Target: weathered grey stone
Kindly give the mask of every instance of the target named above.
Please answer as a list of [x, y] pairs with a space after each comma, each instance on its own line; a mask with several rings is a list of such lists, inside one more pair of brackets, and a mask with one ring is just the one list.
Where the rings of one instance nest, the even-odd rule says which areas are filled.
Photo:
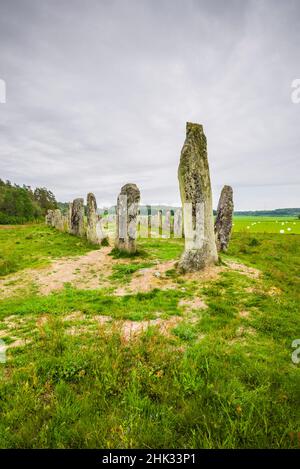
[[183, 226], [182, 213], [182, 209], [177, 209], [174, 214], [174, 238], [182, 238], [183, 236]]
[[46, 225], [51, 226], [52, 226], [53, 213], [54, 211], [50, 209], [47, 212], [45, 217], [45, 221]]
[[96, 227], [97, 223], [97, 204], [96, 199], [93, 193], [88, 193], [87, 198], [87, 227], [86, 234], [87, 238], [91, 243], [95, 244], [99, 244], [99, 239], [98, 239]]
[[55, 209], [57, 210], [54, 210], [52, 220], [52, 226], [53, 226], [58, 230], [63, 231], [63, 220], [61, 211], [59, 209]]
[[170, 210], [166, 210], [163, 225], [163, 233], [165, 238], [170, 238], [171, 232], [171, 212]]
[[102, 227], [106, 230], [108, 230], [108, 219], [109, 215], [108, 213], [108, 209], [104, 209], [102, 224]]
[[147, 237], [150, 238], [151, 238], [151, 206], [149, 205], [147, 205]]
[[158, 232], [159, 237], [163, 236], [162, 235], [162, 210], [158, 210], [157, 215]]
[[68, 205], [67, 220], [67, 230], [70, 234], [71, 232], [71, 226], [72, 212], [72, 208], [73, 204], [71, 201]]
[[101, 244], [105, 238], [107, 242], [108, 244], [108, 239], [107, 230], [105, 230], [104, 222], [104, 218], [99, 215], [98, 215], [96, 223], [96, 233], [98, 241]]
[[171, 209], [170, 212], [170, 233], [171, 237], [174, 237], [174, 217], [175, 213], [173, 209]]
[[122, 187], [117, 202], [116, 225], [116, 230], [115, 247], [120, 250], [126, 251], [130, 253], [136, 252], [137, 222], [137, 218], [140, 199], [140, 192], [138, 188], [135, 184], [127, 184]]
[[232, 227], [232, 220], [234, 207], [233, 198], [233, 191], [231, 186], [225, 185], [222, 189], [218, 205], [216, 218], [215, 223], [215, 229], [216, 243], [218, 251], [222, 251], [226, 252], [230, 239]]
[[187, 122], [186, 128], [186, 138], [181, 153], [178, 175], [184, 218], [185, 248], [184, 252], [179, 262], [179, 269], [184, 272], [188, 272], [202, 270], [207, 266], [215, 264], [218, 260], [218, 257], [215, 240], [212, 201], [211, 185], [207, 155], [207, 143], [202, 125]]
[[63, 232], [67, 232], [69, 231], [68, 228], [68, 214], [62, 214], [62, 230]]
[[84, 226], [84, 201], [82, 198], [78, 198], [73, 201], [72, 207], [71, 220], [71, 228], [70, 232], [74, 235], [83, 237], [85, 233]]

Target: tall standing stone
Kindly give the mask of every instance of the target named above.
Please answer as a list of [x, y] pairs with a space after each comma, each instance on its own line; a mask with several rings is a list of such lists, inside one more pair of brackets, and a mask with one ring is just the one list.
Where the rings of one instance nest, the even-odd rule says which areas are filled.
[[58, 230], [63, 231], [63, 217], [61, 212], [59, 209], [55, 209], [57, 210], [54, 210], [52, 220], [52, 226], [53, 226]]
[[186, 127], [186, 138], [181, 153], [178, 175], [184, 218], [185, 249], [179, 263], [180, 271], [187, 272], [202, 270], [207, 266], [215, 264], [218, 260], [217, 250], [215, 241], [211, 186], [207, 153], [207, 143], [202, 125], [187, 122]]
[[166, 210], [163, 224], [163, 236], [166, 238], [170, 238], [171, 232], [171, 212], [170, 210]]
[[68, 205], [67, 220], [67, 230], [70, 234], [71, 233], [71, 229], [72, 221], [71, 223], [72, 217], [72, 208], [73, 204], [71, 201]]
[[172, 208], [170, 211], [170, 236], [173, 237], [174, 237], [174, 220], [175, 212]]
[[74, 235], [83, 237], [84, 235], [84, 201], [82, 198], [78, 198], [73, 201], [72, 207], [71, 220], [71, 228], [70, 232]]
[[108, 209], [104, 208], [103, 213], [103, 215], [101, 220], [101, 224], [102, 230], [106, 230], [104, 231], [108, 232]]
[[68, 215], [67, 213], [62, 215], [62, 219], [63, 231], [65, 232], [69, 232], [69, 226]]
[[50, 209], [49, 209], [46, 214], [45, 219], [45, 221], [46, 225], [51, 226], [52, 226], [53, 214], [54, 211]]
[[109, 242], [109, 239], [107, 231], [105, 228], [104, 223], [104, 219], [101, 215], [97, 215], [96, 228], [96, 233], [99, 244], [103, 244], [105, 239], [105, 241], [108, 246]]
[[151, 238], [151, 206], [149, 205], [147, 205], [147, 235], [148, 238]]
[[232, 220], [234, 207], [233, 198], [233, 191], [231, 186], [225, 185], [222, 189], [218, 205], [216, 218], [215, 223], [215, 229], [216, 243], [218, 251], [226, 251], [229, 243], [231, 234], [232, 226]]
[[182, 209], [180, 208], [181, 209], [177, 209], [174, 214], [174, 238], [182, 238], [183, 236], [183, 228], [182, 213]]
[[116, 226], [116, 235], [115, 246], [117, 249], [132, 253], [136, 252], [137, 223], [137, 219], [140, 199], [140, 192], [138, 188], [135, 184], [127, 184], [121, 188], [117, 201]]
[[87, 198], [87, 228], [86, 232], [87, 238], [90, 242], [94, 244], [98, 244], [99, 243], [96, 226], [97, 224], [97, 204], [96, 199], [93, 193], [88, 193]]
[[161, 237], [162, 237], [163, 228], [162, 217], [162, 211], [160, 208], [157, 213], [157, 218], [158, 222], [157, 220], [158, 226], [158, 236]]

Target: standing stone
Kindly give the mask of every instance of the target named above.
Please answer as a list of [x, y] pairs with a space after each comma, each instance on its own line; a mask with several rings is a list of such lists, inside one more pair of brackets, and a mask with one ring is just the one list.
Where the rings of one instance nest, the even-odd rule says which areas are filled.
[[72, 202], [68, 204], [67, 221], [67, 230], [70, 234], [71, 232], [71, 226], [72, 212], [72, 208], [73, 204]]
[[182, 213], [182, 209], [177, 209], [174, 214], [174, 238], [182, 238], [183, 236], [183, 228]]
[[105, 228], [104, 223], [104, 218], [100, 215], [97, 216], [96, 227], [96, 233], [98, 241], [100, 244], [104, 244], [105, 241], [106, 245], [109, 245], [109, 239], [107, 231]]
[[170, 225], [171, 219], [171, 212], [170, 210], [166, 210], [164, 219], [163, 228], [163, 237], [166, 238], [170, 238], [171, 230], [171, 223]]
[[71, 220], [71, 228], [70, 232], [74, 235], [83, 237], [84, 235], [84, 201], [82, 198], [78, 198], [73, 201], [72, 207]]
[[87, 238], [90, 242], [94, 244], [98, 244], [99, 242], [97, 235], [96, 224], [97, 226], [97, 204], [96, 199], [93, 193], [88, 193], [87, 198], [87, 228], [86, 232]]
[[107, 223], [108, 223], [108, 212], [109, 214], [108, 209], [104, 208], [103, 216], [104, 218], [104, 222]]
[[170, 236], [173, 237], [174, 237], [174, 217], [175, 213], [173, 209], [171, 209], [170, 212]]
[[51, 222], [51, 226], [55, 228], [56, 220], [55, 210], [52, 211]]
[[215, 229], [216, 243], [218, 251], [222, 251], [226, 252], [230, 239], [232, 227], [232, 220], [234, 207], [233, 200], [233, 191], [231, 186], [225, 185], [222, 190], [219, 201], [217, 210], [217, 214], [215, 222]]
[[185, 249], [179, 263], [179, 269], [184, 272], [188, 272], [202, 270], [207, 266], [215, 264], [218, 260], [217, 250], [215, 240], [212, 201], [212, 196], [209, 169], [207, 154], [207, 143], [202, 125], [187, 122], [186, 127], [186, 138], [181, 153], [178, 175], [184, 218]]
[[46, 214], [45, 219], [45, 221], [46, 225], [51, 226], [52, 226], [53, 212], [54, 211], [49, 209]]
[[158, 233], [158, 236], [161, 237], [162, 237], [162, 210], [160, 210], [162, 209], [158, 210], [157, 215]]
[[63, 219], [61, 211], [59, 209], [55, 209], [57, 210], [54, 210], [52, 220], [52, 226], [53, 226], [58, 230], [63, 231]]
[[69, 225], [68, 214], [64, 214], [63, 216], [62, 214], [62, 218], [63, 230], [65, 232], [69, 232]]
[[151, 238], [151, 206], [149, 205], [147, 205], [147, 235], [148, 238]]
[[138, 188], [135, 184], [127, 184], [121, 188], [117, 201], [116, 228], [116, 235], [115, 246], [117, 249], [132, 253], [136, 252], [136, 242], [137, 220], [140, 198], [140, 192]]

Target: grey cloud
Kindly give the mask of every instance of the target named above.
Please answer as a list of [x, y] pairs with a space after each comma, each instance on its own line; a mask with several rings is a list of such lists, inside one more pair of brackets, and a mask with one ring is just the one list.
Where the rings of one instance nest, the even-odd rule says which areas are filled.
[[298, 1], [246, 1], [102, 0], [61, 0], [2, 0], [0, 7], [0, 77], [7, 82], [7, 104], [0, 106], [0, 177], [20, 183], [49, 186], [61, 201], [94, 191], [101, 206], [114, 203], [121, 185], [127, 182], [139, 183], [144, 203], [179, 203], [177, 169], [180, 152], [185, 136], [185, 121], [203, 122], [207, 139], [215, 206], [222, 184], [233, 184], [237, 209], [258, 209], [299, 205], [299, 133], [300, 105], [291, 104], [291, 81], [299, 76], [300, 5]]

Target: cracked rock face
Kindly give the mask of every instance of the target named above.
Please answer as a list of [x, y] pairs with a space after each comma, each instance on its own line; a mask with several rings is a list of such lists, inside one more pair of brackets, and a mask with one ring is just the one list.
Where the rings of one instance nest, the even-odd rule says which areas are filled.
[[86, 232], [87, 238], [90, 242], [94, 244], [98, 244], [99, 242], [97, 234], [97, 223], [98, 219], [97, 214], [97, 204], [96, 199], [93, 193], [88, 193], [87, 198], [87, 228]]
[[216, 243], [218, 251], [226, 252], [230, 239], [232, 227], [232, 220], [234, 208], [233, 197], [233, 191], [231, 186], [225, 185], [222, 190], [219, 201], [217, 210], [217, 214], [215, 222], [215, 229]]
[[71, 231], [70, 229], [71, 234], [78, 236], [84, 236], [85, 229], [84, 228], [84, 201], [82, 198], [78, 198], [73, 201], [72, 207], [71, 220]]
[[136, 245], [137, 223], [138, 214], [140, 198], [140, 192], [138, 188], [135, 184], [127, 184], [122, 187], [117, 202], [116, 225], [116, 233], [115, 248], [132, 253], [136, 252]]
[[186, 128], [186, 138], [181, 153], [178, 175], [181, 197], [183, 208], [185, 243], [185, 250], [179, 262], [179, 269], [184, 272], [189, 272], [201, 270], [207, 266], [215, 264], [218, 260], [217, 250], [215, 241], [213, 215], [212, 197], [209, 168], [207, 156], [207, 143], [202, 125], [187, 122]]

